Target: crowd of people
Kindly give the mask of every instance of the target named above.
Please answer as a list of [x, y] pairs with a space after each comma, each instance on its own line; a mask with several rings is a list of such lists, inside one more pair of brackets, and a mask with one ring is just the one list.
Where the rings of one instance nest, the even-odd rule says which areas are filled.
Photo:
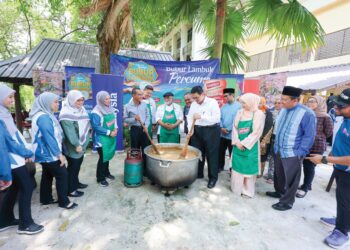
[[[136, 87], [131, 90], [132, 99], [124, 106], [123, 123], [130, 138], [130, 147], [144, 150], [149, 144], [148, 135], [157, 134], [158, 143], [180, 143], [180, 124], [184, 123], [184, 131], [191, 145], [201, 151], [202, 157], [198, 165], [198, 178], [204, 178], [204, 167], [206, 161], [208, 169], [208, 189], [215, 188], [220, 172], [225, 169], [225, 165], [230, 165], [232, 193], [247, 198], [254, 198], [256, 178], [264, 177], [269, 184], [273, 184], [274, 191], [266, 192], [267, 196], [278, 199], [272, 208], [279, 211], [291, 210], [296, 198], [304, 198], [312, 188], [316, 165], [320, 163], [331, 163], [335, 165], [337, 210], [337, 218], [320, 218], [324, 223], [332, 225], [336, 228], [324, 241], [331, 247], [343, 246], [349, 240], [348, 233], [350, 229], [350, 149], [349, 145], [350, 89], [345, 90], [338, 96], [333, 96], [331, 104], [319, 95], [311, 95], [304, 106], [300, 101], [301, 89], [289, 86], [285, 86], [280, 97], [275, 97], [274, 108], [267, 107], [265, 98], [252, 93], [236, 96], [233, 88], [224, 88], [223, 97], [227, 102], [220, 108], [216, 100], [206, 96], [201, 86], [193, 87], [190, 92], [184, 95], [184, 108], [174, 102], [174, 94], [170, 92], [163, 93], [164, 103], [157, 107], [152, 97], [153, 87], [149, 85], [142, 90]], [[84, 98], [81, 92], [74, 90], [69, 91], [57, 118], [55, 114], [59, 108], [60, 97], [47, 91], [37, 97], [29, 115], [32, 122], [32, 145], [28, 144], [16, 127], [9, 110], [14, 102], [14, 90], [4, 85], [0, 85], [0, 152], [2, 165], [0, 169], [0, 187], [7, 190], [0, 208], [0, 232], [12, 226], [18, 226], [18, 234], [35, 234], [43, 231], [43, 226], [37, 224], [33, 221], [31, 213], [31, 200], [34, 184], [25, 166], [27, 162], [33, 161], [42, 165], [42, 173], [40, 187], [40, 203], [46, 205], [57, 203], [60, 208], [73, 209], [79, 205], [70, 201], [69, 197], [79, 197], [84, 195], [83, 189], [89, 185], [80, 182], [79, 174], [89, 142], [92, 130], [93, 144], [99, 155], [96, 171], [96, 180], [101, 187], [109, 186], [108, 180], [115, 180], [109, 169], [109, 162], [114, 156], [118, 129], [115, 112], [111, 106], [109, 92], [99, 91], [96, 96], [96, 106], [89, 115], [84, 107]], [[328, 113], [330, 104], [337, 115], [345, 118], [336, 134], [331, 154], [326, 156], [327, 140], [332, 137], [334, 121]], [[13, 211], [17, 196], [19, 205], [19, 220], [15, 219]], [[56, 182], [57, 200], [53, 199], [52, 190], [53, 178]], [[147, 176], [147, 165], [144, 157], [144, 175]], [[231, 160], [228, 164], [225, 160], [227, 151]], [[300, 186], [302, 169], [305, 174]], [[268, 161], [268, 168], [265, 172], [265, 166]]]

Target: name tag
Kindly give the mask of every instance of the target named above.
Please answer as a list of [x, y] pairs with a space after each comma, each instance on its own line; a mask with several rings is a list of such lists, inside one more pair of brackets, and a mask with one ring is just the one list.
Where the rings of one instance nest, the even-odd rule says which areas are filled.
[[245, 127], [247, 128], [240, 128], [238, 131], [239, 134], [246, 134], [250, 132], [250, 127]]

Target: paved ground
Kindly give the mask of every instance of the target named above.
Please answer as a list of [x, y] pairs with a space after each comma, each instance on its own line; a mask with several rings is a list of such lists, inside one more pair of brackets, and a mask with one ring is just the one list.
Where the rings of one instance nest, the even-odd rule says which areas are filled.
[[[228, 171], [221, 172], [219, 181], [215, 189], [210, 190], [206, 188], [207, 180], [198, 180], [188, 189], [179, 190], [167, 199], [156, 186], [151, 186], [147, 180], [140, 188], [126, 188], [123, 184], [123, 161], [126, 154], [118, 154], [111, 163], [111, 170], [118, 178], [107, 188], [99, 187], [95, 181], [95, 171], [97, 159], [97, 155], [87, 153], [81, 173], [81, 181], [89, 185], [83, 197], [74, 199], [79, 204], [78, 208], [72, 211], [67, 211], [54, 206], [39, 206], [38, 188], [34, 191], [32, 208], [33, 216], [36, 222], [45, 225], [45, 232], [35, 236], [19, 236], [14, 229], [0, 233], [0, 249], [24, 249], [158, 249], [268, 249], [329, 249], [323, 244], [323, 240], [331, 229], [318, 222], [321, 216], [335, 216], [335, 201], [334, 186], [330, 194], [324, 191], [332, 170], [329, 166], [322, 166], [318, 167], [313, 190], [302, 200], [298, 199], [293, 209], [285, 212], [274, 211], [270, 206], [277, 201], [264, 195], [265, 191], [272, 190], [272, 186], [259, 179], [256, 188], [258, 193], [254, 199], [247, 199], [235, 196], [230, 192]], [[38, 166], [37, 180], [40, 179], [41, 166]]]

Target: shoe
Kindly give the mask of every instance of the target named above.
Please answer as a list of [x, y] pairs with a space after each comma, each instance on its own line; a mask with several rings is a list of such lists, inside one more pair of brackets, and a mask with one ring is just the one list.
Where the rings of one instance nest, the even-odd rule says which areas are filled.
[[281, 194], [277, 192], [266, 192], [266, 195], [270, 197], [277, 198], [281, 198]]
[[321, 223], [325, 224], [326, 225], [334, 228], [336, 224], [336, 217], [330, 218], [321, 217], [320, 219]]
[[338, 229], [334, 229], [332, 233], [325, 239], [325, 243], [329, 246], [336, 249], [339, 249], [343, 247], [347, 244], [349, 243], [349, 236], [344, 234], [340, 231]]
[[36, 224], [37, 223], [32, 223], [31, 225], [25, 228], [21, 228], [19, 227], [17, 231], [18, 234], [23, 234], [32, 235], [42, 232], [44, 230], [44, 226]]
[[0, 226], [0, 232], [4, 231], [13, 227], [15, 227], [19, 225], [19, 221], [18, 219], [14, 219], [13, 221], [7, 224]]
[[111, 180], [115, 180], [115, 176], [114, 176], [110, 174], [105, 177]]
[[84, 192], [76, 190], [76, 191], [73, 192], [68, 194], [69, 197], [80, 197], [84, 195]]
[[288, 210], [292, 208], [293, 207], [287, 204], [284, 204], [280, 202], [277, 203], [273, 205], [272, 206], [273, 209], [280, 211], [284, 211]]
[[103, 181], [102, 181], [98, 184], [100, 184], [100, 186], [104, 187], [108, 187], [109, 185], [109, 183], [105, 180]]
[[210, 189], [214, 188], [216, 184], [216, 181], [210, 180], [208, 183], [207, 187]]
[[66, 208], [65, 209], [69, 210], [73, 209], [78, 206], [78, 204], [71, 202], [69, 204], [63, 207], [59, 206], [62, 208]]
[[304, 198], [306, 196], [307, 192], [301, 189], [299, 189], [296, 194], [296, 197], [299, 198]]
[[88, 187], [88, 185], [87, 184], [79, 183], [78, 186], [79, 189], [84, 189]]
[[57, 200], [53, 200], [47, 203], [41, 203], [41, 205], [47, 205], [56, 204], [59, 202]]

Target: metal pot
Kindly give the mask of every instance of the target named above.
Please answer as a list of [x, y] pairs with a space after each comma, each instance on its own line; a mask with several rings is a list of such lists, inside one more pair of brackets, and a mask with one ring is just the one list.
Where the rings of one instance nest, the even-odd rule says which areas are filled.
[[[197, 149], [191, 146], [188, 146], [188, 150], [196, 151], [197, 157], [190, 159], [166, 160], [162, 159], [156, 155], [150, 155], [149, 152], [153, 146], [149, 145], [151, 146], [146, 147], [144, 151], [146, 156], [146, 162], [147, 174], [150, 180], [164, 188], [178, 188], [188, 186], [193, 183], [196, 179], [198, 175], [198, 162], [201, 157], [201, 152]], [[163, 148], [170, 147], [183, 147], [183, 145], [174, 143], [162, 143], [156, 144]]]

